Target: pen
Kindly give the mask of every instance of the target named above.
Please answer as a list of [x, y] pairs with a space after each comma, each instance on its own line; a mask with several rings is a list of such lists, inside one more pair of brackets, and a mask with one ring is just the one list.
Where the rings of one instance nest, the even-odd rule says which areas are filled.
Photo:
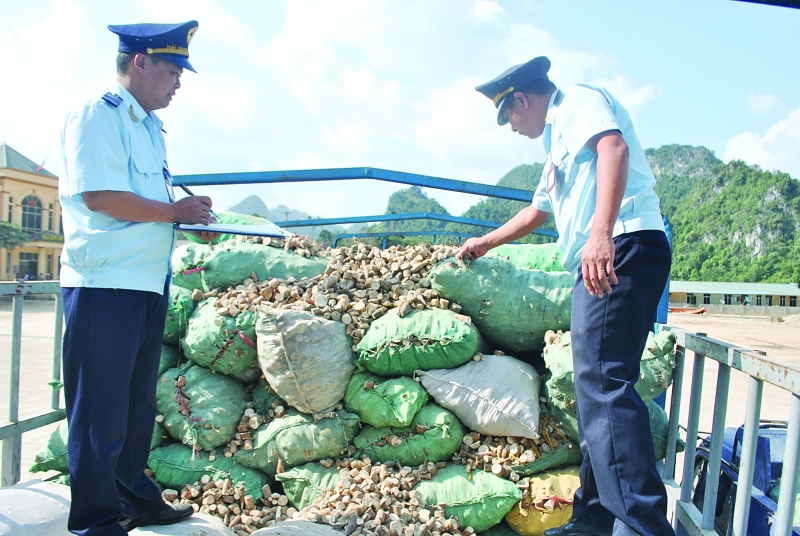
[[[188, 187], [183, 184], [179, 184], [179, 187], [185, 191], [188, 195], [193, 196], [195, 195]], [[214, 211], [210, 209], [209, 212], [211, 215], [219, 221], [219, 217]]]

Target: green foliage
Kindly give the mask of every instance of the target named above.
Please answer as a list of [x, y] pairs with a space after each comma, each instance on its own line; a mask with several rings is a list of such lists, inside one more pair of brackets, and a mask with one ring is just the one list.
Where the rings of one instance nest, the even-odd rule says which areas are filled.
[[[487, 198], [470, 207], [461, 217], [491, 221], [503, 224], [508, 221], [522, 209], [529, 205], [529, 203], [496, 198]], [[535, 190], [540, 180], [544, 164], [536, 163], [532, 165], [523, 164], [514, 168], [498, 181], [497, 185], [512, 188], [531, 190]], [[491, 228], [461, 224], [450, 223], [444, 228], [449, 231], [468, 233], [478, 236], [484, 235], [492, 230]], [[552, 242], [551, 238], [532, 234], [519, 241], [525, 243], [541, 243]], [[551, 216], [540, 229], [555, 231], [555, 223]]]
[[13, 249], [26, 243], [29, 239], [29, 235], [16, 224], [5, 222], [0, 222], [0, 248], [5, 248], [9, 250]]
[[[420, 212], [427, 212], [441, 214], [450, 214], [437, 200], [431, 198], [416, 185], [408, 188], [394, 192], [389, 199], [385, 214], [400, 214]], [[393, 221], [383, 222], [365, 227], [362, 232], [395, 232], [444, 230], [447, 222], [432, 220], [407, 220], [405, 221]], [[394, 238], [389, 238], [388, 245], [401, 244], [407, 245], [422, 242], [430, 242], [433, 238], [429, 236], [422, 237]]]
[[727, 164], [715, 164], [678, 203], [672, 219], [674, 237], [672, 278], [680, 280], [732, 281], [784, 283], [800, 281], [800, 266], [796, 261], [800, 252], [800, 184], [786, 173], [762, 171], [758, 166], [749, 166], [741, 161], [733, 161]]
[[692, 190], [696, 184], [707, 177], [712, 167], [723, 163], [714, 156], [713, 152], [703, 147], [697, 147], [678, 145], [667, 145], [656, 149], [646, 149], [645, 154], [656, 178], [655, 190], [660, 199], [662, 214], [671, 220], [679, 204]]

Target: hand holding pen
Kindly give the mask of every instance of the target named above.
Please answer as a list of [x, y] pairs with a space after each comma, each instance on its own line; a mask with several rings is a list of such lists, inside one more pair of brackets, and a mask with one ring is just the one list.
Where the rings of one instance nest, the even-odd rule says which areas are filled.
[[174, 203], [175, 217], [174, 222], [188, 224], [201, 224], [206, 225], [218, 219], [216, 213], [211, 209], [212, 203], [211, 198], [206, 196], [196, 196], [185, 186], [181, 184], [180, 186], [189, 196]]

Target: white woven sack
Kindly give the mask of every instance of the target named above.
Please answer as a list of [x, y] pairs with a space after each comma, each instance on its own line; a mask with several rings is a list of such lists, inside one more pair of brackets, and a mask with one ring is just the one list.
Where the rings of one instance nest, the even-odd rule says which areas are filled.
[[419, 379], [429, 394], [438, 404], [454, 413], [466, 427], [489, 436], [538, 438], [540, 377], [532, 366], [509, 356], [486, 355], [482, 361], [470, 361], [456, 369], [438, 369], [415, 372], [415, 378]]
[[251, 536], [341, 536], [345, 533], [336, 530], [330, 526], [317, 524], [307, 521], [284, 521], [265, 528], [253, 532]]
[[0, 536], [71, 536], [66, 527], [71, 501], [71, 492], [68, 486], [42, 481], [37, 479], [6, 487], [0, 488]]
[[129, 534], [133, 536], [236, 536], [234, 532], [227, 527], [223, 522], [216, 518], [205, 514], [196, 513], [191, 517], [186, 520], [176, 524], [163, 526], [155, 525], [137, 528], [130, 531]]
[[260, 313], [256, 325], [257, 346], [259, 364], [269, 384], [283, 400], [299, 411], [326, 418], [343, 397], [354, 368], [352, 346], [344, 324], [318, 317], [306, 312], [289, 310], [271, 309]]

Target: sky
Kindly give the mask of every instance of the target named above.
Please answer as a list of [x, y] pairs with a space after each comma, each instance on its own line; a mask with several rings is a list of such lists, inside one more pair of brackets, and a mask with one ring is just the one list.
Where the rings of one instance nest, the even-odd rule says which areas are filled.
[[[541, 141], [524, 138], [497, 124], [493, 104], [473, 88], [512, 66], [543, 54], [552, 60], [550, 78], [559, 86], [585, 81], [606, 87], [630, 111], [643, 148], [674, 144], [706, 146], [724, 161], [738, 159], [800, 178], [800, 10], [722, 0], [673, 0], [666, 2], [631, 0], [323, 0], [0, 0], [0, 140], [54, 173], [60, 175], [59, 136], [66, 111], [103, 94], [114, 80], [117, 37], [106, 29], [107, 24], [198, 21], [200, 25], [190, 46], [191, 61], [198, 73], [185, 71], [179, 91], [168, 108], [156, 112], [165, 123], [169, 165], [173, 175], [352, 167], [371, 167], [492, 184], [517, 165], [545, 161]], [[270, 209], [280, 204], [321, 217], [382, 214], [390, 195], [403, 185], [362, 180], [308, 183], [195, 187], [196, 193], [212, 196], [215, 208], [223, 210], [251, 194], [259, 195]], [[457, 216], [479, 200], [477, 196], [428, 189], [424, 190]]]

